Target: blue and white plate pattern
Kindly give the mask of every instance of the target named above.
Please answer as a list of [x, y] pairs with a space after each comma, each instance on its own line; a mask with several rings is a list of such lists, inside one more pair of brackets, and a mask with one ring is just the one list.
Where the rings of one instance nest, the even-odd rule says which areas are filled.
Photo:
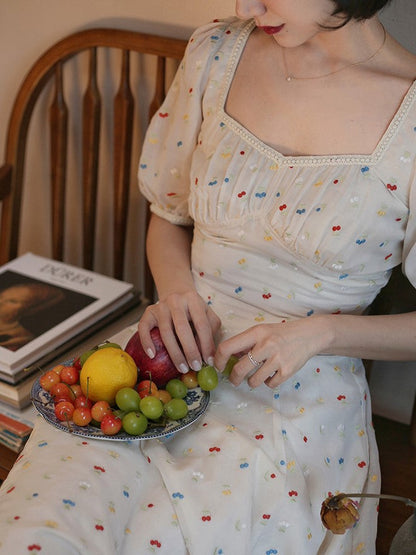
[[[58, 429], [75, 435], [92, 439], [108, 440], [113, 441], [139, 441], [151, 439], [162, 438], [166, 439], [194, 423], [206, 410], [208, 406], [210, 397], [210, 393], [202, 390], [199, 387], [189, 390], [185, 398], [189, 411], [185, 417], [177, 421], [169, 421], [164, 425], [157, 425], [157, 423], [151, 423], [146, 432], [140, 435], [130, 435], [122, 431], [113, 436], [106, 435], [97, 427], [90, 425], [83, 427], [70, 423], [60, 421], [56, 416], [54, 410], [54, 405], [50, 394], [41, 387], [38, 378], [34, 383], [32, 387], [31, 394], [33, 405], [46, 421]], [[71, 365], [73, 360], [62, 362], [65, 365]]]

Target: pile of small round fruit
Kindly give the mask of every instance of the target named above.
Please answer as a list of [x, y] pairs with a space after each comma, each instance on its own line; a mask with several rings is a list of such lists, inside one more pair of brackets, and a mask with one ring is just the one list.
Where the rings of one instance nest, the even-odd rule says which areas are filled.
[[[112, 399], [92, 399], [88, 392], [88, 381], [86, 387], [81, 374], [83, 365], [97, 347], [75, 359], [70, 366], [60, 364], [43, 374], [39, 379], [40, 386], [49, 393], [54, 404], [54, 412], [57, 419], [68, 424], [70, 430], [72, 423], [81, 427], [92, 425], [100, 428], [103, 434], [111, 436], [121, 431], [131, 435], [141, 435], [153, 425], [161, 426], [172, 420], [177, 421], [188, 415], [188, 406], [185, 400], [188, 390], [199, 387], [203, 391], [212, 391], [218, 385], [218, 374], [214, 367], [206, 365], [198, 372], [192, 370], [175, 378], [170, 379], [163, 388], [158, 388], [151, 379], [142, 379], [130, 386], [123, 386], [118, 389]], [[105, 344], [97, 348], [109, 346], [122, 349], [114, 344]]]

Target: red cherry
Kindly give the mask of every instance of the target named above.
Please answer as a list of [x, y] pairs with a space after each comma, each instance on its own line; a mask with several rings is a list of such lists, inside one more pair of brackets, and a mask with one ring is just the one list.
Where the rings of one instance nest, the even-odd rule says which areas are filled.
[[113, 413], [109, 413], [104, 416], [101, 422], [100, 428], [105, 435], [113, 435], [117, 434], [120, 430], [122, 426], [122, 420]]
[[98, 401], [91, 407], [91, 411], [92, 417], [96, 422], [101, 422], [104, 416], [107, 414], [112, 412], [112, 410], [108, 402], [103, 400], [102, 401]]
[[91, 409], [92, 405], [93, 407], [93, 402], [84, 395], [80, 395], [74, 400], [74, 404], [75, 408], [86, 408]]
[[49, 392], [52, 397], [55, 404], [56, 404], [58, 399], [70, 401], [72, 402], [75, 398], [75, 395], [71, 388], [65, 383], [59, 382], [52, 386]]
[[81, 406], [83, 407], [78, 407], [74, 409], [72, 416], [72, 420], [76, 425], [80, 426], [84, 426], [88, 425], [91, 421], [92, 420], [92, 416], [91, 411], [89, 407]]
[[48, 371], [39, 378], [39, 383], [42, 388], [46, 391], [50, 391], [53, 386], [61, 381], [60, 377], [57, 373], [52, 370]]
[[66, 366], [61, 370], [60, 375], [61, 381], [70, 385], [76, 384], [79, 380], [79, 371], [73, 366]]
[[80, 371], [82, 367], [80, 359], [80, 357], [79, 357], [75, 358], [75, 359], [73, 363], [73, 366], [79, 371]]
[[74, 406], [71, 402], [67, 401], [61, 401], [55, 406], [55, 410], [54, 411], [56, 416], [58, 420], [62, 421], [66, 421], [71, 420], [73, 412], [74, 412]]

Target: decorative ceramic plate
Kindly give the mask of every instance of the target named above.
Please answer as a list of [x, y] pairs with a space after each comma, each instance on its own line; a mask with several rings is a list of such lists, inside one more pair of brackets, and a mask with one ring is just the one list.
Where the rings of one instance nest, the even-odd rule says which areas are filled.
[[[122, 431], [113, 436], [105, 435], [98, 427], [91, 425], [81, 427], [76, 425], [71, 422], [68, 424], [59, 420], [55, 415], [53, 402], [51, 396], [39, 385], [39, 377], [33, 384], [31, 392], [31, 396], [33, 404], [38, 412], [44, 417], [46, 421], [60, 430], [80, 436], [88, 438], [115, 441], [133, 441], [160, 438], [168, 438], [179, 431], [189, 426], [197, 420], [206, 411], [210, 397], [210, 393], [202, 390], [198, 387], [193, 389], [189, 389], [185, 398], [189, 411], [185, 417], [177, 421], [169, 420], [166, 424], [160, 425], [149, 421], [149, 426], [145, 433], [138, 435], [130, 435]], [[64, 365], [71, 365], [73, 360], [63, 362]]]

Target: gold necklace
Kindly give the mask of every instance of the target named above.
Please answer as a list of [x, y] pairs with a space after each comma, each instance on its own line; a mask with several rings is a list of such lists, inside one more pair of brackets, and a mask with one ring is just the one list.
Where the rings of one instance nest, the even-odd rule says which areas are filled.
[[351, 63], [336, 70], [328, 73], [317, 76], [311, 77], [298, 77], [290, 74], [288, 70], [285, 53], [286, 49], [282, 47], [282, 54], [285, 73], [285, 80], [289, 82], [293, 80], [310, 80], [324, 78], [344, 70], [367, 62], [373, 59], [382, 49], [386, 43], [387, 35], [386, 29], [382, 26], [384, 35], [382, 43], [372, 55], [365, 59], [357, 62]]

